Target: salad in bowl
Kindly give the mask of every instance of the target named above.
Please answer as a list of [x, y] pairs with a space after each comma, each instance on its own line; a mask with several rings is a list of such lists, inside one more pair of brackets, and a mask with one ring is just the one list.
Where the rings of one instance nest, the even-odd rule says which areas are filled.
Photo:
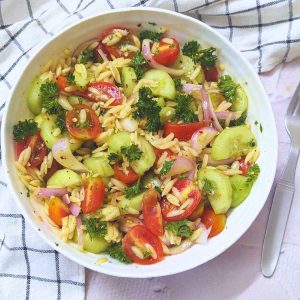
[[97, 254], [104, 253], [123, 263], [154, 264], [163, 260], [165, 256], [178, 254], [198, 243], [203, 244], [226, 229], [227, 214], [247, 198], [261, 170], [256, 162], [260, 153], [256, 139], [247, 120], [248, 96], [245, 88], [238, 80], [227, 73], [219, 55], [222, 50], [211, 47], [202, 47], [199, 41], [193, 40], [182, 43], [177, 37], [168, 34], [168, 28], [154, 24], [152, 30], [138, 29], [116, 25], [98, 33], [96, 37], [83, 42], [74, 49], [65, 48], [60, 56], [50, 60], [43, 66], [28, 88], [26, 99], [32, 117], [20, 120], [13, 127], [17, 174], [25, 186], [31, 200], [43, 203], [44, 207], [43, 221], [48, 222], [60, 238], [67, 243], [75, 243], [80, 250]]

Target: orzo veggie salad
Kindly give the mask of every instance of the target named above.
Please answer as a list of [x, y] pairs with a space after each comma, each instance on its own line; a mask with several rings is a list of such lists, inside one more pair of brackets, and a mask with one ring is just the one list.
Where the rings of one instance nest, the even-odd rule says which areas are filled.
[[256, 163], [259, 153], [256, 140], [247, 121], [248, 98], [242, 84], [226, 73], [225, 67], [218, 58], [219, 49], [204, 47], [194, 39], [182, 44], [164, 28], [156, 25], [150, 31], [139, 24], [136, 29], [116, 26], [105, 30], [94, 38], [85, 41], [73, 50], [65, 48], [60, 57], [52, 58], [44, 67], [28, 89], [27, 104], [33, 118], [19, 121], [13, 129], [18, 175], [25, 186], [31, 199], [44, 203], [45, 214], [41, 217], [50, 224], [63, 241], [76, 243], [80, 250], [97, 254], [104, 253], [123, 263], [153, 264], [162, 260], [165, 256], [181, 253], [196, 243], [205, 244], [207, 240], [221, 233], [226, 227], [227, 213], [246, 199], [261, 170]]

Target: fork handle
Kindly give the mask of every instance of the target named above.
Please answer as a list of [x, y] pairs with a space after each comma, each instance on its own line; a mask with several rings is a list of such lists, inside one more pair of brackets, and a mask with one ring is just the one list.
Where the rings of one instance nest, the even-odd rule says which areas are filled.
[[294, 180], [297, 163], [299, 155], [299, 151], [296, 147], [292, 146], [286, 166], [277, 184], [268, 221], [267, 228], [265, 234], [262, 253], [261, 264], [261, 269], [264, 276], [268, 277], [272, 276], [276, 268], [281, 249], [282, 242], [284, 237], [285, 230], [291, 206], [294, 194], [295, 188]]

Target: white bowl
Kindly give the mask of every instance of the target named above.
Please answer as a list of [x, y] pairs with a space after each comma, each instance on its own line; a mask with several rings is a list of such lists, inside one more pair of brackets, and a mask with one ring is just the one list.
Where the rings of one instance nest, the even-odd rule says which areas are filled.
[[[253, 222], [262, 208], [267, 198], [274, 178], [277, 159], [277, 137], [274, 119], [270, 104], [258, 77], [249, 64], [231, 44], [208, 26], [197, 20], [177, 13], [160, 9], [145, 8], [114, 10], [85, 19], [66, 29], [46, 43], [28, 63], [16, 84], [10, 99], [7, 103], [2, 124], [1, 140], [2, 148], [2, 157], [10, 188], [23, 214], [46, 242], [52, 247], [72, 260], [86, 267], [102, 273], [123, 277], [156, 277], [178, 273], [198, 266], [212, 259], [222, 253], [239, 239]], [[32, 80], [38, 73], [41, 65], [45, 64], [51, 56], [58, 54], [65, 46], [73, 48], [81, 42], [100, 33], [103, 29], [117, 24], [132, 27], [136, 27], [140, 23], [150, 26], [147, 22], [152, 22], [168, 27], [171, 35], [183, 42], [194, 39], [200, 40], [203, 45], [212, 45], [218, 49], [220, 61], [224, 63], [227, 71], [242, 83], [246, 83], [249, 96], [249, 103], [248, 118], [252, 125], [252, 129], [257, 139], [261, 154], [258, 161], [261, 168], [261, 173], [250, 194], [246, 201], [231, 212], [225, 230], [219, 235], [211, 239], [204, 245], [195, 245], [190, 249], [181, 254], [165, 258], [162, 262], [149, 266], [135, 265], [137, 264], [125, 265], [114, 261], [100, 265], [94, 263], [101, 255], [79, 252], [75, 245], [64, 243], [54, 234], [49, 225], [39, 220], [37, 211], [41, 210], [41, 204], [29, 200], [26, 196], [26, 190], [18, 178], [14, 164], [14, 155], [12, 129], [14, 124], [19, 120], [31, 116], [27, 108], [24, 94]], [[258, 126], [254, 125], [255, 120], [263, 125], [263, 132], [261, 133]]]

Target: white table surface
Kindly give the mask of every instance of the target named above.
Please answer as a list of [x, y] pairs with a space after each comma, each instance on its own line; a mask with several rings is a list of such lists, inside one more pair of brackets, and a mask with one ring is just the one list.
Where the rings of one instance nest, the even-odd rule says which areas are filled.
[[[244, 236], [229, 249], [217, 258], [192, 270], [175, 275], [150, 279], [134, 279], [118, 278], [102, 274], [86, 269], [86, 299], [156, 299], [170, 299], [174, 300], [185, 299], [191, 300], [196, 299], [296, 299], [300, 299], [300, 168], [298, 167], [296, 175], [296, 192], [287, 227], [281, 254], [276, 272], [272, 278], [264, 278], [260, 271], [260, 260], [262, 244], [270, 205], [270, 198], [267, 202], [260, 214]], [[300, 80], [300, 59], [281, 66], [272, 71], [260, 76], [272, 104], [277, 126], [279, 139], [279, 153], [277, 169], [277, 178], [280, 173], [286, 161], [289, 150], [290, 141], [284, 127], [284, 114], [292, 94]]]

